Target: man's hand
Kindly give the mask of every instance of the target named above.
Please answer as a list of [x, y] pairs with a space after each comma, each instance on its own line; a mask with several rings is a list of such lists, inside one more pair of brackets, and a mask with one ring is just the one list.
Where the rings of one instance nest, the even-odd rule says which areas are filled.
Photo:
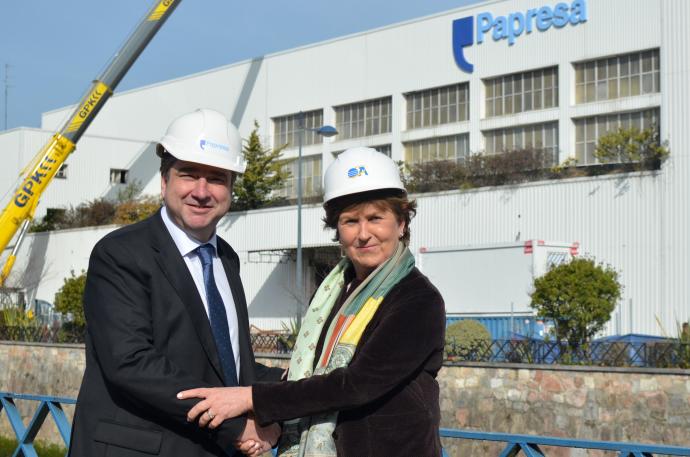
[[249, 416], [247, 419], [246, 427], [236, 443], [236, 448], [250, 457], [256, 457], [270, 450], [276, 443], [282, 430], [278, 424], [272, 424], [266, 427], [261, 427], [257, 425], [253, 417]]

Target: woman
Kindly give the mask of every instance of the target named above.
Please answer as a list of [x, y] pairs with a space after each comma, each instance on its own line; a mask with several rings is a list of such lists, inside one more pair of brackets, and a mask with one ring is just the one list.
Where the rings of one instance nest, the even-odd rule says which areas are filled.
[[[444, 303], [438, 291], [414, 266], [414, 258], [408, 248], [410, 234], [409, 223], [415, 212], [415, 202], [408, 201], [396, 164], [388, 157], [371, 148], [357, 148], [344, 151], [328, 169], [325, 176], [325, 225], [334, 229], [346, 257], [327, 276], [315, 294], [303, 321], [290, 364], [288, 382], [263, 384], [240, 388], [195, 389], [179, 393], [181, 398], [203, 398], [189, 413], [188, 420], [197, 420], [201, 426], [216, 427], [225, 419], [252, 411], [259, 424], [284, 421], [279, 450], [281, 456], [336, 455], [340, 457], [384, 456], [438, 457], [441, 453], [438, 431], [440, 418], [438, 385], [435, 379], [442, 362], [445, 316]], [[247, 443], [241, 450], [250, 453], [264, 450]]]

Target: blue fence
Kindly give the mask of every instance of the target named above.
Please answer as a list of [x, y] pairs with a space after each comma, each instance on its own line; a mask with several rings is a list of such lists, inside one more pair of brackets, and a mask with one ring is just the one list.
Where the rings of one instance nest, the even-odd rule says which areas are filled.
[[[547, 456], [539, 446], [550, 446], [581, 449], [614, 451], [618, 453], [618, 457], [651, 457], [655, 455], [684, 456], [690, 456], [690, 448], [671, 446], [653, 445], [637, 443], [628, 443], [601, 441], [580, 440], [539, 436], [467, 431], [468, 430], [441, 429], [440, 434], [441, 438], [447, 438], [499, 442], [507, 444], [500, 453], [500, 457], [514, 457], [521, 452], [528, 457], [542, 457]], [[442, 457], [450, 457], [444, 449]]]
[[[540, 446], [553, 446], [567, 448], [616, 451], [619, 457], [651, 457], [655, 455], [690, 456], [690, 448], [673, 446], [651, 445], [647, 444], [581, 440], [539, 436], [481, 432], [442, 428], [439, 433], [442, 438], [497, 442], [506, 443], [499, 457], [514, 457], [521, 452], [528, 457], [546, 457]], [[33, 445], [36, 435], [50, 413], [66, 446], [69, 447], [71, 425], [61, 405], [66, 404], [75, 404], [76, 400], [68, 398], [28, 395], [0, 392], [0, 404], [8, 418], [17, 440], [18, 444], [11, 457], [38, 457]], [[25, 427], [14, 400], [24, 400], [35, 401], [37, 405], [29, 424]], [[442, 457], [450, 457], [444, 449]]]
[[515, 339], [509, 340], [476, 341], [472, 343], [448, 341], [446, 345], [447, 359], [453, 361], [461, 361], [503, 363], [587, 365], [594, 366], [664, 368], [690, 368], [690, 343], [670, 340], [666, 340], [655, 342], [597, 341], [572, 348], [565, 342], [548, 341], [529, 339]]
[[[68, 448], [71, 428], [70, 422], [63, 409], [63, 404], [75, 404], [77, 400], [68, 398], [28, 395], [0, 392], [0, 404], [6, 415], [14, 432], [18, 443], [12, 457], [38, 457], [33, 444], [35, 437], [50, 413], [64, 442]], [[35, 401], [37, 405], [29, 425], [25, 426], [14, 400], [26, 400]]]

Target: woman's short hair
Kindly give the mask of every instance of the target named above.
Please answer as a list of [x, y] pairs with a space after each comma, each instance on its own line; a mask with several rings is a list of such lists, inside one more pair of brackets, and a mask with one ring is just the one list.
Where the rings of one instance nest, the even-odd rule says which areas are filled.
[[323, 204], [326, 214], [323, 220], [326, 228], [330, 228], [335, 230], [335, 234], [334, 241], [339, 241], [339, 234], [337, 229], [339, 217], [343, 212], [352, 210], [366, 204], [371, 204], [381, 209], [388, 209], [392, 211], [396, 217], [398, 223], [404, 222], [405, 226], [402, 238], [404, 242], [409, 243], [410, 239], [410, 224], [411, 220], [416, 214], [416, 201], [408, 199], [406, 194], [398, 190], [386, 189], [347, 195], [329, 201]]

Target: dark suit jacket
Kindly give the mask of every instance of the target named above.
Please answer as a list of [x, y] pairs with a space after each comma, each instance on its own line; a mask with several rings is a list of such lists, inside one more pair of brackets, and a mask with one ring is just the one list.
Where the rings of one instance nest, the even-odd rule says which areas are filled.
[[416, 268], [387, 294], [363, 334], [351, 362], [347, 367], [337, 369], [326, 375], [316, 376], [294, 382], [258, 384], [253, 387], [253, 402], [256, 418], [261, 423], [303, 417], [326, 412], [339, 411], [334, 437], [338, 457], [437, 457], [441, 455], [439, 435], [440, 412], [439, 401], [439, 387], [435, 377], [442, 365], [445, 327], [445, 312], [443, 299], [435, 287]]
[[[69, 455], [73, 457], [142, 457], [151, 455], [190, 457], [224, 456], [232, 453], [232, 443], [244, 429], [246, 418], [242, 417], [227, 421], [215, 431], [201, 431], [197, 425], [186, 423], [186, 413], [197, 400], [176, 400], [178, 391], [196, 387], [215, 387], [223, 385], [223, 374], [209, 322], [202, 301], [188, 269], [164, 223], [159, 212], [147, 220], [116, 230], [99, 241], [91, 254], [84, 298], [84, 308], [87, 324], [86, 347], [86, 367], [76, 407]], [[239, 274], [239, 258], [230, 246], [218, 238], [218, 253], [228, 277], [238, 316], [240, 351], [240, 385], [249, 385], [259, 379], [278, 379], [281, 371], [255, 364], [250, 342], [246, 302]]]

